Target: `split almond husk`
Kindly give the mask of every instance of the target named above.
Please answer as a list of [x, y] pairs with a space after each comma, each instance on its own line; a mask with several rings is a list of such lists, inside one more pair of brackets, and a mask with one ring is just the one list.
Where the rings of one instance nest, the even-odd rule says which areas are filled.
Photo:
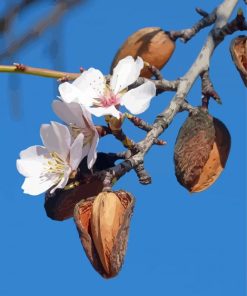
[[219, 120], [210, 116], [204, 109], [198, 109], [198, 112], [189, 116], [181, 128], [178, 135], [176, 142], [174, 154], [175, 170], [176, 177], [180, 184], [186, 188], [191, 192], [199, 192], [204, 190], [211, 186], [217, 179], [219, 177], [225, 166], [228, 158], [231, 144], [231, 138], [229, 132], [224, 124]]
[[74, 217], [82, 244], [89, 260], [93, 266], [103, 277], [108, 278], [116, 276], [119, 272], [122, 266], [126, 252], [130, 222], [134, 206], [134, 199], [130, 193], [122, 190], [114, 192], [102, 192], [93, 200], [83, 200], [76, 205], [74, 213]]
[[237, 38], [233, 39], [230, 46], [230, 50], [233, 61], [236, 67], [240, 74], [245, 85], [246, 87], [247, 85], [247, 36], [238, 36]]
[[[128, 56], [131, 56], [135, 58], [139, 56], [145, 61], [159, 69], [161, 69], [168, 61], [172, 55], [175, 49], [175, 42], [171, 40], [169, 36], [165, 31], [158, 27], [147, 27], [141, 29], [129, 36], [118, 51], [115, 57], [111, 66], [111, 72], [120, 60]], [[140, 76], [150, 78], [152, 75], [151, 71], [146, 66], [142, 71]]]

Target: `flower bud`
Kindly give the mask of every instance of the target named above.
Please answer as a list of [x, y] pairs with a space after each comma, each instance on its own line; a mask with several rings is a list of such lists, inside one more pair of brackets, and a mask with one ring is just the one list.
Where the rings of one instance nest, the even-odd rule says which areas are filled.
[[130, 221], [134, 206], [134, 198], [128, 193], [122, 190], [121, 191], [111, 192], [101, 192], [95, 199], [83, 200], [76, 205], [74, 213], [74, 217], [82, 244], [88, 258], [93, 266], [103, 277], [108, 278], [116, 276], [119, 272], [123, 263], [127, 246]]
[[242, 35], [232, 40], [230, 47], [230, 51], [232, 56], [233, 61], [236, 67], [240, 74], [245, 85], [246, 87], [247, 85], [247, 36], [242, 36]]
[[[173, 53], [175, 46], [175, 42], [171, 40], [169, 36], [162, 29], [158, 27], [149, 27], [141, 29], [129, 36], [118, 51], [115, 57], [111, 66], [111, 73], [119, 61], [129, 55], [135, 58], [139, 56], [145, 61], [159, 69], [161, 69], [168, 61]], [[146, 66], [141, 72], [140, 76], [149, 78], [153, 75]]]
[[199, 192], [204, 190], [211, 186], [217, 179], [223, 170], [226, 164], [230, 149], [231, 139], [229, 132], [224, 124], [216, 118], [212, 118], [204, 109], [198, 109], [198, 112], [189, 116], [181, 128], [178, 135], [176, 142], [174, 154], [175, 170], [176, 177], [180, 184], [186, 188], [191, 192]]

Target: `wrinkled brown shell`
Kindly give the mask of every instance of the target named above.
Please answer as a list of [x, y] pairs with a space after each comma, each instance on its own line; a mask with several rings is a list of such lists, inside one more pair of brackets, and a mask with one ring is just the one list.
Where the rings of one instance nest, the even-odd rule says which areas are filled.
[[[118, 274], [123, 264], [127, 246], [130, 222], [134, 207], [134, 197], [128, 192], [121, 190], [109, 194], [115, 194], [121, 203], [122, 210], [114, 211], [113, 215], [116, 216], [113, 220], [118, 223], [112, 223], [112, 232], [109, 232], [109, 223], [105, 220], [106, 216], [104, 217], [100, 216], [96, 221], [92, 222], [93, 208], [93, 203], [95, 199], [83, 200], [76, 205], [74, 212], [74, 218], [78, 231], [81, 242], [88, 258], [95, 269], [105, 278], [112, 278]], [[93, 223], [99, 223], [100, 218], [102, 218], [101, 224], [98, 229], [99, 233], [97, 237], [92, 234]], [[109, 238], [105, 244], [104, 240], [109, 234], [114, 239], [110, 243]], [[106, 207], [104, 210], [108, 211], [108, 215], [110, 214]], [[102, 193], [106, 195], [110, 193]]]
[[191, 192], [199, 192], [205, 190], [215, 182], [224, 168], [229, 154], [231, 142], [230, 134], [224, 124], [220, 121], [208, 115], [208, 113], [200, 109], [198, 113], [189, 116], [180, 130], [176, 142], [174, 154], [175, 169], [175, 173], [179, 183], [189, 190]]
[[247, 85], [247, 36], [240, 36], [232, 40], [230, 47], [230, 50], [233, 61], [239, 72], [246, 87]]
[[[111, 73], [119, 61], [129, 55], [135, 58], [139, 56], [145, 61], [159, 69], [161, 69], [168, 61], [173, 53], [175, 48], [175, 44], [165, 32], [161, 28], [157, 27], [147, 27], [140, 30], [134, 33], [126, 40], [118, 51], [115, 57], [111, 66]], [[145, 67], [141, 72], [141, 76], [149, 78], [153, 75], [152, 74], [149, 69]]]
[[57, 190], [51, 195], [48, 191], [45, 196], [45, 203], [44, 205], [46, 213], [48, 217], [54, 220], [62, 221], [69, 218], [73, 217], [74, 208], [77, 203], [82, 200], [90, 197], [95, 196], [101, 192], [103, 188], [103, 183], [97, 179], [93, 180], [89, 183], [82, 184], [77, 187], [71, 189], [65, 190]]

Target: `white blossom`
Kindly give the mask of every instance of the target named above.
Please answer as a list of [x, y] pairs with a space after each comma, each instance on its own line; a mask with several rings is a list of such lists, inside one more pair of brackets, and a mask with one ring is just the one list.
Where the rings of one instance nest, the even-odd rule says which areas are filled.
[[91, 114], [84, 107], [77, 103], [66, 103], [58, 100], [54, 100], [52, 105], [54, 111], [69, 127], [71, 134], [75, 139], [81, 132], [84, 136], [83, 151], [83, 158], [87, 155], [87, 160], [88, 168], [91, 169], [96, 160], [97, 156], [97, 152], [96, 151], [99, 140], [99, 136], [96, 128], [92, 120]]
[[76, 102], [86, 107], [90, 112], [96, 116], [109, 115], [119, 118], [121, 114], [118, 109], [120, 105], [125, 106], [132, 114], [139, 114], [145, 111], [149, 107], [151, 99], [156, 95], [156, 88], [154, 83], [148, 80], [143, 84], [128, 91], [128, 87], [137, 80], [144, 65], [143, 61], [139, 56], [135, 61], [131, 55], [119, 61], [119, 62], [114, 69], [109, 85], [103, 75], [99, 70], [92, 68], [84, 72], [71, 84], [67, 82], [63, 83], [59, 86], [59, 90], [62, 100], [67, 103]]
[[56, 122], [51, 122], [51, 124], [44, 124], [41, 126], [40, 133], [44, 146], [32, 146], [20, 152], [20, 159], [17, 160], [17, 169], [25, 178], [22, 188], [25, 193], [32, 195], [38, 195], [48, 190], [52, 193], [58, 188], [64, 188], [66, 185], [69, 179], [74, 177], [77, 169], [83, 157], [83, 145], [84, 137], [81, 133], [74, 139], [73, 139], [67, 126], [61, 124]]

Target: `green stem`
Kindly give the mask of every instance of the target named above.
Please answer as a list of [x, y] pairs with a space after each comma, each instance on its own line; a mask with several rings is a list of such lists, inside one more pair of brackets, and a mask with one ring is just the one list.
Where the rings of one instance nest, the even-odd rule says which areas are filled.
[[64, 78], [68, 80], [73, 80], [77, 78], [80, 74], [81, 73], [70, 73], [58, 71], [47, 69], [42, 68], [38, 68], [22, 65], [15, 65], [11, 66], [7, 65], [0, 65], [0, 72], [7, 73], [11, 73], [26, 74], [31, 75], [44, 77], [51, 78], [60, 79]]

